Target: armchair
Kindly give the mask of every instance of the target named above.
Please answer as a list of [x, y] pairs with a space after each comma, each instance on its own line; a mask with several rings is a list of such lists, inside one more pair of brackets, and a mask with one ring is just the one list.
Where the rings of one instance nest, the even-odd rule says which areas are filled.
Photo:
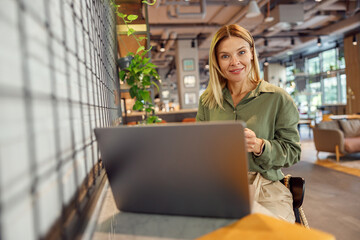
[[320, 151], [325, 152], [330, 152], [336, 154], [336, 161], [339, 162], [339, 158], [344, 155], [348, 153], [360, 152], [360, 120], [334, 120], [318, 123], [313, 129], [314, 142], [317, 153], [317, 158]]

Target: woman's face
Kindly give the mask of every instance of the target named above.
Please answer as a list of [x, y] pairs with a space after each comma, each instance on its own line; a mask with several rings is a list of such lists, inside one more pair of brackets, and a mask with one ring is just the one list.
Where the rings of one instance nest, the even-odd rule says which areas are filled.
[[253, 58], [252, 49], [248, 42], [241, 38], [237, 37], [230, 37], [226, 38], [220, 42], [217, 48], [217, 58], [219, 66], [223, 74], [228, 81], [238, 82], [246, 80], [251, 69], [251, 61]]

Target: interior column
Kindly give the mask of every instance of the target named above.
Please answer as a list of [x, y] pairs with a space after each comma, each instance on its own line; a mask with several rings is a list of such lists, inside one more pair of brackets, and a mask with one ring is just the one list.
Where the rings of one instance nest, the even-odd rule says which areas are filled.
[[190, 39], [186, 40], [178, 40], [176, 44], [176, 67], [179, 98], [180, 109], [192, 109], [198, 107], [199, 91], [200, 86], [199, 75], [198, 56], [197, 41], [194, 39]]

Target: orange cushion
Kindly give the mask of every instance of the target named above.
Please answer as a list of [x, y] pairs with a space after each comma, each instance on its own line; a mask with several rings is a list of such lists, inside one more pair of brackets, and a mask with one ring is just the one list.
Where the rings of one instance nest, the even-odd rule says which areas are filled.
[[360, 137], [354, 137], [350, 138], [345, 138], [344, 143], [344, 145], [345, 151], [349, 153], [360, 152]]

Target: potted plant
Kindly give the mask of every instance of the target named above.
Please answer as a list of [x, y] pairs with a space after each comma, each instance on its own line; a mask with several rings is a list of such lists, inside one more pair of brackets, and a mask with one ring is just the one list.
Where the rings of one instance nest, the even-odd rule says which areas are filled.
[[[156, 70], [157, 66], [151, 62], [151, 59], [145, 55], [152, 49], [145, 49], [145, 46], [141, 45], [140, 41], [146, 39], [146, 37], [137, 37], [135, 34], [135, 30], [128, 25], [139, 17], [132, 14], [129, 15], [119, 12], [118, 8], [119, 6], [115, 4], [114, 0], [111, 0], [111, 3], [117, 16], [122, 20], [127, 29], [127, 35], [132, 36], [139, 46], [136, 53], [128, 52], [127, 56], [119, 60], [118, 63], [121, 68], [119, 75], [120, 80], [126, 82], [129, 86], [129, 92], [131, 97], [135, 99], [135, 103], [133, 107], [133, 110], [141, 111], [145, 113], [144, 118], [144, 123], [154, 123], [161, 122], [161, 120], [155, 113], [154, 105], [149, 91], [151, 87], [155, 87], [159, 90], [158, 86], [154, 80], [159, 80], [159, 76]], [[151, 3], [145, 1], [141, 1], [146, 4], [151, 5], [156, 4], [156, 0]]]

